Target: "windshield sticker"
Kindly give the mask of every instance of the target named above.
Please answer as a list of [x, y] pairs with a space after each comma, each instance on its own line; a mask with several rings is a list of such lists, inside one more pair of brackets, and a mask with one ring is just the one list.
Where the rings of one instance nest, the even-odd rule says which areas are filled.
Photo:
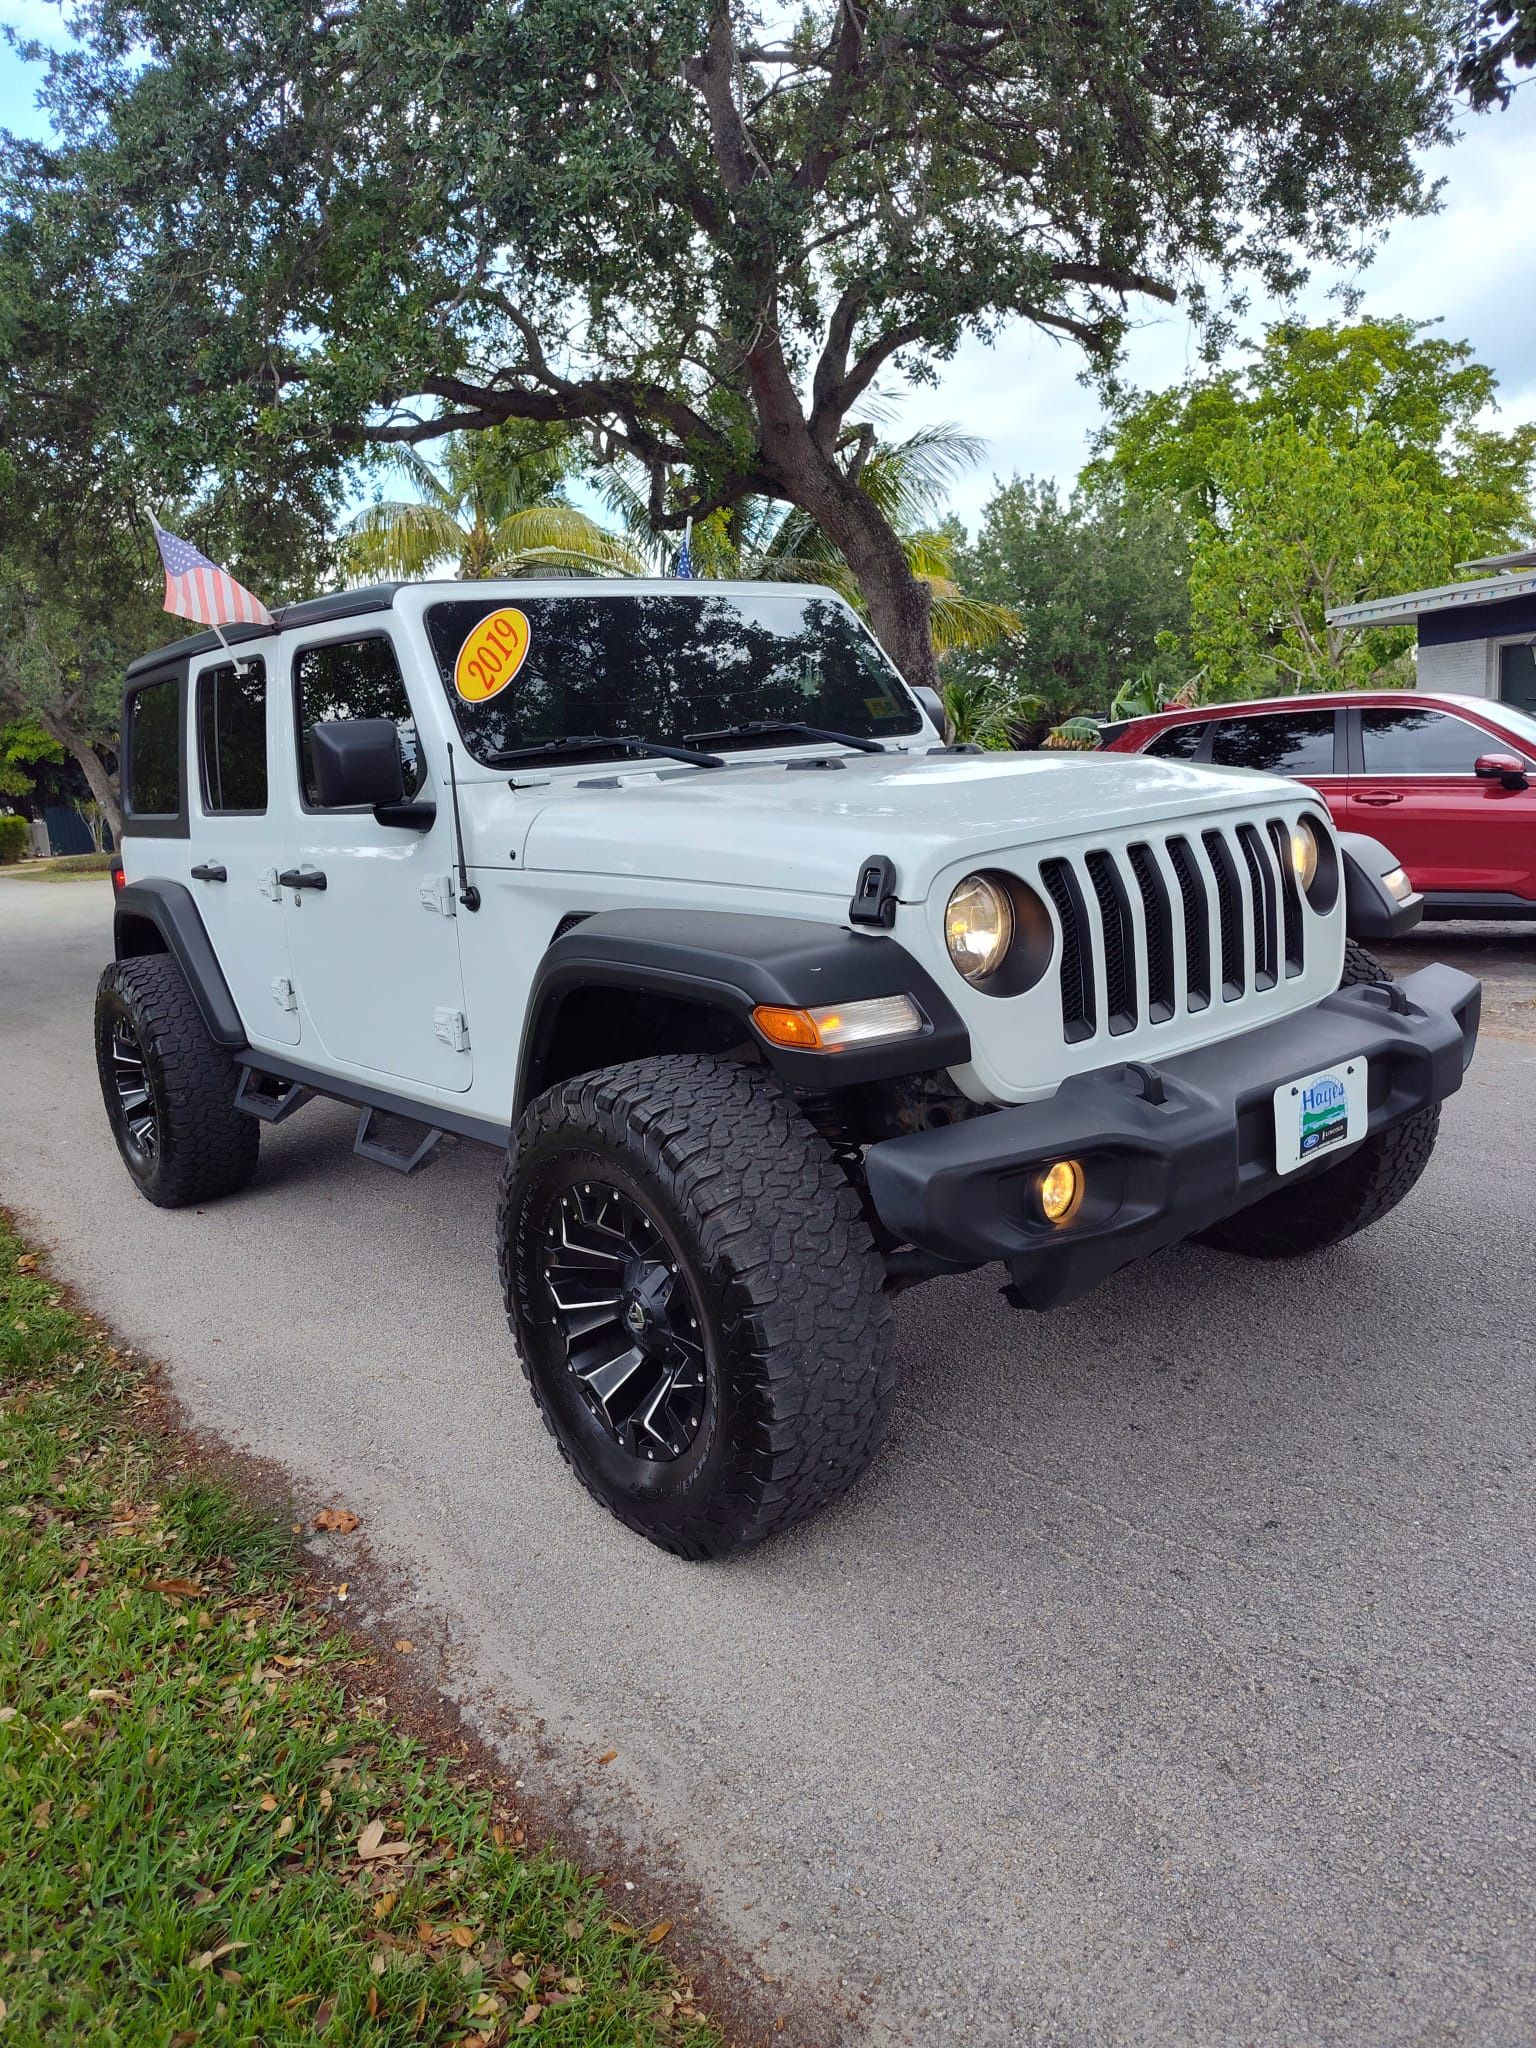
[[865, 697], [864, 704], [871, 718], [878, 720], [886, 720], [902, 716], [902, 707], [890, 696]]
[[529, 623], [523, 611], [510, 607], [497, 610], [480, 621], [463, 642], [455, 662], [454, 683], [458, 696], [466, 702], [481, 704], [498, 694], [514, 680], [528, 654], [531, 638]]

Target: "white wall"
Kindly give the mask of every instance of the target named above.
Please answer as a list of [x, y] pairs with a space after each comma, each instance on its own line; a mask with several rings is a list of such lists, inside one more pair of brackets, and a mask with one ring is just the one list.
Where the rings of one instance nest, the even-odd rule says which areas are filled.
[[1435, 646], [1420, 646], [1417, 651], [1416, 687], [1425, 690], [1491, 697], [1497, 693], [1497, 667], [1493, 643], [1484, 638]]

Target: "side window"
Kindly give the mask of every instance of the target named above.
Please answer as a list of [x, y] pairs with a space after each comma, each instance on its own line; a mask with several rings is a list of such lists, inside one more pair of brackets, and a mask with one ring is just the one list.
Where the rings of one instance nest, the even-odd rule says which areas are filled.
[[262, 813], [267, 809], [266, 666], [258, 659], [220, 665], [202, 672], [197, 683], [198, 730], [203, 808], [210, 813]]
[[126, 742], [130, 767], [129, 784], [129, 807], [135, 815], [176, 816], [181, 812], [180, 680], [173, 676], [135, 690], [128, 701]]
[[1199, 721], [1174, 725], [1164, 730], [1142, 751], [1161, 758], [1190, 760], [1196, 755], [1209, 728], [1209, 721]]
[[1274, 712], [1218, 722], [1211, 757], [1215, 764], [1293, 776], [1325, 776], [1335, 773], [1335, 711], [1331, 708], [1317, 711]]
[[1478, 754], [1498, 750], [1499, 742], [1490, 734], [1453, 715], [1429, 708], [1365, 707], [1361, 713], [1364, 773], [1382, 775], [1472, 775]]
[[295, 658], [294, 671], [303, 794], [307, 805], [315, 806], [310, 728], [316, 724], [348, 718], [389, 718], [395, 723], [399, 739], [404, 788], [408, 799], [418, 793], [425, 778], [416, 725], [391, 640], [376, 634], [351, 640], [333, 641], [300, 649]]

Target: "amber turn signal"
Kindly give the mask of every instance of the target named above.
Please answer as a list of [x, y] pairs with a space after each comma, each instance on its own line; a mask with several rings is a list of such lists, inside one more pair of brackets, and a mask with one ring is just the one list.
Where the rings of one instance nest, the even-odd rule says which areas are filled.
[[856, 1046], [868, 1046], [920, 1034], [927, 1024], [922, 1012], [909, 996], [897, 995], [808, 1009], [760, 1005], [752, 1013], [754, 1023], [767, 1042], [783, 1048], [832, 1053]]

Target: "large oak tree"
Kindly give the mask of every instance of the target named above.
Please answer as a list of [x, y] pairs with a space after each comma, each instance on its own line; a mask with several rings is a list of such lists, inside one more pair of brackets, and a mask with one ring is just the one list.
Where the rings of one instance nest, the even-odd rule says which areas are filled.
[[1137, 304], [1177, 299], [1207, 313], [1245, 271], [1283, 292], [1313, 259], [1352, 256], [1386, 217], [1429, 205], [1415, 151], [1447, 134], [1460, 7], [1427, 0], [812, 0], [796, 14], [720, 0], [212, 0], [83, 0], [81, 45], [53, 63], [48, 95], [59, 142], [8, 150], [7, 250], [34, 282], [11, 374], [77, 401], [83, 381], [147, 458], [188, 479], [240, 457], [254, 479], [303, 479], [370, 442], [419, 442], [512, 419], [585, 423], [602, 453], [635, 457], [649, 470], [654, 519], [669, 528], [754, 495], [786, 500], [814, 518], [852, 566], [884, 643], [914, 680], [933, 679], [927, 592], [857, 473], [874, 439], [866, 418], [877, 381], [931, 377], [963, 339], [1025, 320], [1108, 366]]

